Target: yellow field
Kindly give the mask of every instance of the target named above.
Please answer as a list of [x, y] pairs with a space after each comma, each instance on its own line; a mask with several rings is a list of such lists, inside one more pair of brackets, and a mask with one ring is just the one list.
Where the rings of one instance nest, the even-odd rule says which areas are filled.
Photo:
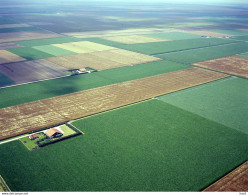
[[86, 67], [90, 67], [99, 70], [109, 69], [119, 67], [138, 64], [144, 63], [161, 60], [160, 58], [155, 57], [147, 55], [137, 53], [125, 50], [119, 49], [114, 49], [112, 50], [100, 51], [89, 53], [80, 54], [56, 57], [47, 58], [46, 60], [52, 62], [69, 69], [73, 69]]
[[134, 80], [115, 84], [83, 91], [51, 98], [41, 100], [19, 105], [0, 109], [1, 116], [0, 119], [0, 140], [35, 130], [43, 128], [79, 118], [116, 108], [144, 100], [176, 91], [191, 87], [226, 77], [227, 75], [205, 69], [197, 68], [191, 68], [172, 72]]
[[117, 36], [103, 37], [101, 38], [108, 40], [122, 43], [127, 44], [131, 44], [144, 43], [157, 42], [170, 41], [170, 40], [159, 38], [146, 36], [144, 35], [128, 35], [126, 36]]
[[64, 49], [77, 53], [89, 53], [97, 51], [102, 51], [111, 49], [115, 49], [112, 47], [106, 46], [104, 45], [91, 42], [87, 41], [83, 41], [81, 42], [74, 42], [59, 44], [53, 44], [53, 46], [59, 47], [63, 49]]
[[190, 33], [204, 36], [219, 37], [231, 36], [233, 35], [227, 34], [214, 32], [206, 31], [187, 31], [185, 32]]
[[49, 31], [42, 30], [40, 31], [29, 31], [17, 32], [1, 33], [0, 39], [0, 43], [6, 42], [10, 42], [26, 40], [31, 40], [38, 39], [49, 38], [64, 37], [61, 35], [57, 34], [49, 32]]
[[15, 62], [24, 61], [27, 60], [14, 54], [5, 50], [0, 50], [0, 64]]

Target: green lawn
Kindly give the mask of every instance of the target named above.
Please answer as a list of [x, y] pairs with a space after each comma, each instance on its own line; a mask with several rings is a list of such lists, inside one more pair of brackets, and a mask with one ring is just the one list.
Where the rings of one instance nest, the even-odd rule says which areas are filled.
[[247, 119], [248, 101], [248, 80], [234, 77], [228, 78], [216, 81], [189, 89], [187, 89], [160, 97], [159, 99], [168, 103], [209, 119], [238, 130], [244, 133], [248, 134], [248, 123]]
[[0, 73], [0, 87], [1, 87], [9, 85], [16, 83], [15, 82], [6, 76], [4, 74]]
[[61, 95], [75, 92], [89, 89], [122, 82], [146, 77], [164, 73], [178, 70], [183, 69], [189, 68], [190, 66], [172, 62], [166, 61], [157, 61], [133, 66], [129, 66], [106, 70], [93, 73], [56, 79], [44, 81], [28, 84], [2, 89], [0, 91], [0, 108], [11, 106], [38, 100]]
[[75, 54], [77, 53], [64, 49], [51, 45], [45, 45], [43, 46], [37, 46], [33, 47], [33, 48], [38, 50], [49, 54], [53, 56], [59, 56], [70, 55]]
[[62, 137], [60, 138], [64, 137], [68, 137], [67, 136], [77, 133], [75, 131], [66, 125], [62, 125], [61, 127], [60, 125], [60, 129], [64, 132]]
[[244, 42], [238, 42], [240, 43], [235, 43], [227, 45], [223, 45], [206, 48], [203, 48], [185, 51], [169, 53], [167, 54], [156, 55], [156, 57], [158, 57], [173, 61], [180, 63], [193, 63], [217, 58], [229, 56], [241, 53], [247, 52], [248, 50], [248, 43]]
[[190, 34], [192, 33], [178, 32], [170, 32], [168, 33], [162, 33], [152, 34], [148, 34], [149, 36], [161, 38], [172, 40], [177, 40], [192, 39], [200, 38], [201, 36], [202, 35]]
[[21, 47], [19, 48], [14, 48], [6, 50], [8, 51], [15, 54], [28, 60], [33, 60], [46, 58], [50, 57], [54, 57], [54, 55], [49, 54], [45, 52], [43, 52], [39, 50], [29, 47]]
[[196, 48], [206, 47], [224, 44], [230, 43], [237, 42], [237, 40], [228, 39], [214, 38], [207, 38], [209, 39], [204, 38], [190, 39], [183, 40], [179, 40], [164, 42], [145, 43], [137, 44], [121, 44], [116, 42], [100, 39], [94, 38], [96, 39], [85, 39], [87, 40], [98, 43], [116, 47], [133, 51], [145, 54], [155, 54], [168, 52], [184, 50]]
[[46, 45], [54, 44], [58, 44], [70, 42], [82, 41], [82, 39], [80, 39], [72, 37], [61, 37], [57, 38], [53, 38], [41, 39], [33, 40], [19, 41], [15, 42], [16, 44], [21, 45], [27, 47], [41, 46]]
[[5, 179], [12, 191], [199, 191], [221, 177], [247, 159], [248, 154], [247, 135], [243, 133], [181, 109], [157, 100], [151, 100], [145, 102], [89, 117], [75, 122], [72, 124], [86, 132], [84, 136], [79, 136], [30, 152], [19, 141], [11, 142], [0, 146], [0, 156], [5, 160], [0, 162], [0, 173]]

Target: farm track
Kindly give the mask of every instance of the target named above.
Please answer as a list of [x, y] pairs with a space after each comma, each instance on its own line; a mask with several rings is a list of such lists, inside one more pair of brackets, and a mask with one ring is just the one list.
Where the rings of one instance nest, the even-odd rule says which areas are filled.
[[55, 97], [15, 106], [0, 109], [0, 140], [15, 136], [35, 130], [44, 128], [68, 121], [80, 118], [127, 105], [148, 99], [165, 94], [202, 84], [227, 77], [228, 75], [200, 68], [191, 68], [183, 70], [177, 71], [139, 79], [97, 88], [87, 90], [70, 94]]
[[247, 192], [248, 190], [248, 161], [246, 161], [246, 162], [231, 172], [221, 179], [204, 190], [206, 192], [212, 192], [216, 191], [221, 192], [235, 192], [233, 191], [242, 192]]

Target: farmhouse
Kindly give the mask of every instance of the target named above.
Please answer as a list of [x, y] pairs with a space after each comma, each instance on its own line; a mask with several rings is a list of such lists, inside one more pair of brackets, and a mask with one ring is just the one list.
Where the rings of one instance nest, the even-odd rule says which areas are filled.
[[50, 138], [55, 138], [59, 137], [63, 135], [63, 132], [55, 128], [53, 128], [46, 130], [44, 133]]
[[29, 136], [30, 140], [34, 140], [38, 138], [38, 135], [37, 134], [33, 134]]

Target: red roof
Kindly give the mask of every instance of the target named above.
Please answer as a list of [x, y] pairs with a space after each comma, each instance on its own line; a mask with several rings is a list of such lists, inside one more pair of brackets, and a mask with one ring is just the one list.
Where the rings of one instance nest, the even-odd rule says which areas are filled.
[[33, 134], [28, 137], [31, 139], [31, 140], [39, 137], [38, 136], [37, 134]]
[[52, 128], [48, 129], [46, 132], [45, 130], [46, 135], [50, 137], [54, 135], [56, 133], [62, 133], [62, 132], [55, 128]]

